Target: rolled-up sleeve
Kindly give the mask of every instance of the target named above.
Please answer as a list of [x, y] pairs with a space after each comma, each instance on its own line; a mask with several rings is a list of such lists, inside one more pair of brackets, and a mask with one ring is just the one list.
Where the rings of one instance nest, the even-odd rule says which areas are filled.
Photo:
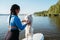
[[23, 30], [26, 26], [28, 24], [22, 25], [22, 24], [21, 20], [17, 17], [16, 18], [15, 16], [14, 21], [17, 27], [21, 30]]

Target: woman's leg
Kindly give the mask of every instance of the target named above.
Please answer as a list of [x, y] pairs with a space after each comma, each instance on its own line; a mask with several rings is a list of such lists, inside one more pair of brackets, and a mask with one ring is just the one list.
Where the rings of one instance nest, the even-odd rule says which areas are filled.
[[11, 40], [19, 40], [19, 30], [14, 30], [16, 31], [11, 31], [13, 32], [12, 35]]
[[14, 31], [9, 31], [6, 36], [5, 39], [6, 40], [19, 40], [19, 31], [17, 30], [12, 30]]
[[11, 32], [9, 30], [5, 38], [5, 40], [10, 40], [11, 36]]

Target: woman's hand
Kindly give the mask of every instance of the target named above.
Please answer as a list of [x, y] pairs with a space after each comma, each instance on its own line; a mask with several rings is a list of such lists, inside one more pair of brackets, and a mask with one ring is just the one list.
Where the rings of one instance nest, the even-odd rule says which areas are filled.
[[22, 22], [26, 22], [28, 26], [29, 25], [32, 23], [27, 20], [22, 20]]
[[30, 25], [31, 23], [31, 21], [30, 23], [27, 19], [27, 25]]
[[27, 22], [27, 20], [22, 20], [22, 22]]

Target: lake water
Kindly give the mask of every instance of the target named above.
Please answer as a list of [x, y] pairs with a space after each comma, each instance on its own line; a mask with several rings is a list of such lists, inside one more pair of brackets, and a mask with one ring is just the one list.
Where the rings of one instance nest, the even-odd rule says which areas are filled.
[[[45, 40], [60, 40], [60, 17], [48, 17], [38, 16], [34, 16], [33, 14], [33, 21], [32, 26], [34, 29], [34, 33], [43, 33], [45, 37]], [[8, 30], [8, 16], [0, 16], [0, 40], [3, 40]], [[24, 29], [21, 33], [20, 31], [20, 40], [23, 38], [24, 38]], [[24, 19], [25, 15], [20, 15], [19, 17], [22, 19]]]

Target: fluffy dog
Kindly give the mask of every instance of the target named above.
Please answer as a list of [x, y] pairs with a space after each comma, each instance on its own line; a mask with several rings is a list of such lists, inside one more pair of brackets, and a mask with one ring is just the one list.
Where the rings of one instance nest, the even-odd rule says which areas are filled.
[[31, 40], [33, 40], [33, 33], [32, 22], [33, 20], [32, 15], [27, 15], [29, 16], [25, 17], [25, 20], [28, 20], [30, 24], [27, 25], [25, 29], [25, 36], [27, 39], [28, 40], [28, 37], [31, 37]]

